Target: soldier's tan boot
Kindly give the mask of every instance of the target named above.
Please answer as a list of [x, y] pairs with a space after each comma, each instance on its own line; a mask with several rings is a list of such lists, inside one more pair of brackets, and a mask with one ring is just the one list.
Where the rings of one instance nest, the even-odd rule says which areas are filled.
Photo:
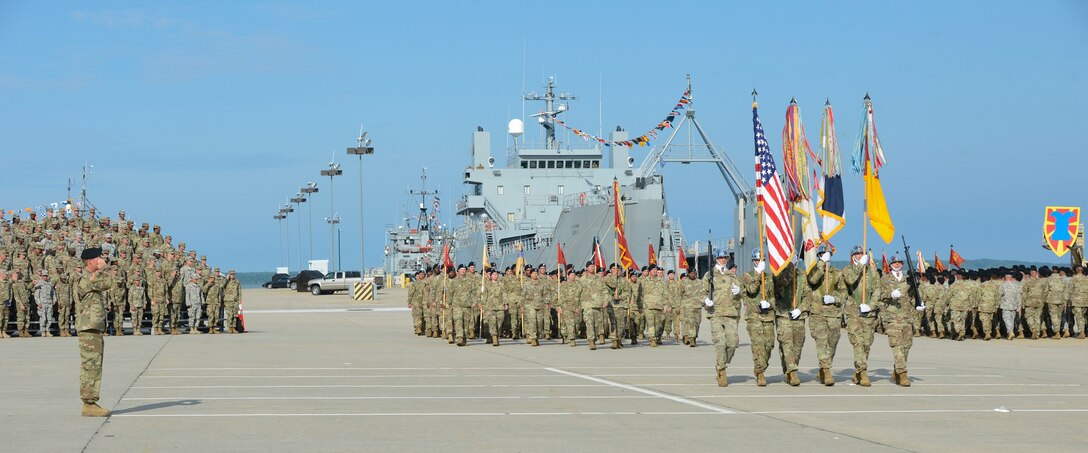
[[725, 369], [718, 369], [717, 372], [717, 385], [720, 387], [724, 387], [728, 386], [727, 374]]
[[137, 329], [135, 329], [133, 335], [136, 336], [142, 336], [143, 334], [141, 330]]
[[592, 350], [596, 350], [596, 343], [595, 339], [590, 339], [589, 342], [589, 349]]
[[597, 341], [601, 344], [603, 345], [606, 341], [606, 339], [605, 335], [598, 335], [598, 337]]
[[821, 382], [826, 386], [835, 386], [835, 381], [831, 372], [829, 368], [821, 368], [822, 376]]
[[861, 386], [867, 387], [871, 387], [871, 382], [868, 375], [867, 370], [858, 370], [858, 380], [857, 384]]
[[493, 336], [491, 337], [493, 346], [495, 347], [499, 346], [499, 337], [497, 336]]
[[1010, 332], [1007, 336], [1007, 340], [1012, 340], [1016, 337], [1015, 336], [1014, 334]]
[[904, 387], [910, 387], [911, 383], [906, 371], [900, 371], [895, 373], [897, 378], [897, 385]]
[[821, 367], [818, 371], [817, 380], [822, 383], [824, 382], [824, 377], [825, 369]]
[[46, 331], [43, 336], [48, 337], [54, 337], [56, 336], [49, 331]]
[[577, 341], [572, 339], [568, 342], [570, 347], [575, 347], [577, 346], [576, 342]]
[[756, 377], [756, 385], [760, 387], [764, 387], [767, 386], [767, 382], [765, 376], [763, 372], [757, 372], [755, 373]]
[[991, 334], [987, 332], [984, 337], [984, 341], [990, 341], [991, 339]]
[[1086, 337], [1085, 333], [1083, 332], [1081, 332], [1074, 338], [1079, 339], [1085, 339]]
[[621, 347], [618, 339], [612, 341], [611, 349], [618, 349]]
[[28, 338], [31, 336], [30, 333], [26, 330], [20, 330], [19, 333], [19, 337], [22, 338]]
[[800, 381], [796, 371], [789, 371], [791, 372], [787, 373], [788, 382], [790, 386], [799, 386], [801, 382]]
[[87, 417], [107, 417], [110, 415], [110, 411], [105, 409], [94, 403], [90, 404], [84, 403], [81, 412], [82, 416]]
[[192, 328], [189, 332], [190, 335], [199, 335], [203, 333], [201, 331], [196, 328]]

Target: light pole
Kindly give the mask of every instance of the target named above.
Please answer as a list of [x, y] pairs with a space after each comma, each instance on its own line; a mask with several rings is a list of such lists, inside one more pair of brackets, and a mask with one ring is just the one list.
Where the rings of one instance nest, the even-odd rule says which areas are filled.
[[[286, 254], [287, 258], [286, 265], [289, 269], [290, 263], [290, 246], [289, 223], [289, 219], [286, 223], [286, 230], [285, 234], [286, 240]], [[289, 203], [285, 203], [280, 210], [281, 215], [283, 215], [284, 219], [287, 219], [289, 213], [294, 212], [294, 210]]]
[[330, 223], [330, 259], [332, 270], [336, 270], [335, 243], [335, 229], [331, 220], [335, 219], [339, 224], [339, 219], [335, 217], [334, 204], [334, 188], [333, 177], [342, 175], [342, 171], [339, 164], [333, 162], [328, 163], [329, 168], [320, 172], [321, 176], [328, 176], [330, 179], [330, 217], [325, 219]]
[[284, 258], [282, 234], [282, 220], [287, 217], [280, 211], [273, 216], [273, 219], [277, 220], [277, 242], [279, 243], [280, 257], [280, 261]]
[[[297, 245], [299, 266], [298, 270], [300, 271], [303, 270], [302, 264], [301, 249], [301, 216], [300, 214], [296, 216], [297, 224]], [[290, 199], [290, 201], [296, 203], [296, 208], [300, 208], [300, 203], [306, 202], [308, 200], [300, 193], [295, 194], [295, 197]]]
[[[312, 225], [312, 207], [313, 203], [312, 202], [308, 204], [308, 224], [309, 246], [309, 260], [313, 260], [313, 248]], [[301, 188], [299, 192], [306, 194], [312, 199], [313, 195], [309, 195], [320, 191], [319, 190], [315, 182], [307, 182], [306, 186]]]
[[357, 155], [359, 158], [359, 192], [360, 214], [360, 269], [361, 275], [365, 273], [364, 256], [364, 212], [363, 185], [363, 172], [362, 157], [365, 155], [370, 155], [374, 153], [374, 149], [370, 146], [371, 140], [366, 138], [367, 132], [360, 129], [360, 135], [357, 140], [359, 146], [347, 148], [347, 155]]
[[[337, 258], [334, 254], [336, 249], [335, 244], [337, 226], [341, 221], [339, 216], [335, 216], [331, 217], [326, 217], [325, 220], [330, 226], [330, 234], [333, 241], [331, 245], [330, 252], [330, 259]], [[337, 269], [334, 268], [329, 271], [334, 271]]]

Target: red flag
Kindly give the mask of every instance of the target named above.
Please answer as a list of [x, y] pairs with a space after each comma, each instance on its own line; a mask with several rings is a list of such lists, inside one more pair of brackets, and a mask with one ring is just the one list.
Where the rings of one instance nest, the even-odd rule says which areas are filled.
[[658, 263], [657, 261], [657, 257], [653, 246], [652, 243], [649, 243], [648, 254], [648, 265], [655, 265], [655, 267]]
[[597, 237], [594, 238], [593, 262], [595, 266], [599, 269], [605, 269], [605, 263], [600, 247], [600, 243]]
[[616, 244], [619, 251], [619, 257], [618, 261], [622, 268], [629, 269], [638, 267], [631, 256], [626, 239], [624, 231], [624, 225], [623, 204], [618, 180], [614, 178], [613, 186], [614, 202], [614, 227], [616, 239]]
[[947, 270], [946, 269], [944, 265], [940, 260], [936, 252], [935, 253], [935, 258], [934, 269], [939, 272], [943, 272]]
[[678, 250], [678, 268], [682, 269], [687, 270], [689, 269], [684, 252], [684, 248], [681, 246]]
[[950, 264], [962, 269], [962, 265], [966, 260], [959, 254], [950, 246], [950, 255], [949, 262]]
[[557, 261], [560, 273], [562, 273], [566, 269], [567, 263], [561, 244], [557, 244], [558, 248], [557, 255]]
[[444, 247], [443, 257], [443, 261], [444, 273], [449, 269], [454, 267], [454, 264], [450, 256], [450, 244], [446, 243]]
[[890, 266], [888, 261], [884, 252], [882, 252], [882, 271], [885, 275], [891, 272]]

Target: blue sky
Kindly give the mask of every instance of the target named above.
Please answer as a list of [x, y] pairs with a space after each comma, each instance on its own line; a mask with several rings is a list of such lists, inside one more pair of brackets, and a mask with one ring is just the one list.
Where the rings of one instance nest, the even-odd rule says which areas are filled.
[[[1083, 104], [1088, 95], [1088, 4], [1074, 1], [848, 2], [517, 2], [34, 2], [0, 1], [0, 133], [4, 175], [0, 182], [0, 208], [15, 209], [64, 199], [67, 179], [78, 180], [81, 165], [92, 163], [91, 201], [112, 216], [122, 208], [138, 221], [152, 221], [225, 267], [269, 271], [281, 261], [274, 210], [308, 180], [322, 187], [314, 205], [314, 256], [328, 255], [328, 180], [317, 175], [334, 155], [346, 172], [336, 182], [336, 209], [342, 217], [344, 264], [358, 268], [359, 226], [358, 161], [343, 154], [364, 124], [377, 151], [364, 162], [366, 266], [380, 265], [385, 227], [398, 219], [407, 200], [403, 194], [426, 165], [432, 185], [460, 195], [459, 170], [469, 161], [471, 133], [478, 124], [493, 132], [493, 149], [503, 149], [506, 120], [520, 115], [522, 87], [539, 90], [546, 76], [556, 76], [562, 88], [581, 96], [566, 116], [567, 123], [596, 132], [600, 113], [604, 129], [649, 130], [683, 91], [685, 74], [693, 74], [699, 121], [751, 180], [752, 143], [749, 91], [759, 88], [761, 117], [776, 155], [781, 153], [780, 132], [789, 98], [797, 97], [811, 141], [816, 145], [822, 101], [828, 97], [836, 107], [838, 138], [847, 149], [855, 138], [866, 91], [872, 95], [888, 163], [882, 175], [892, 217], [900, 233], [929, 255], [938, 250], [944, 260], [950, 242], [967, 258], [1055, 260], [1039, 246], [1045, 205], [1086, 206]], [[728, 189], [713, 167], [671, 165], [664, 167], [670, 214], [681, 219], [690, 239], [732, 234]], [[835, 241], [839, 246], [861, 241], [861, 179], [849, 172], [845, 185], [848, 224]], [[297, 258], [295, 220], [291, 219], [292, 269]]]

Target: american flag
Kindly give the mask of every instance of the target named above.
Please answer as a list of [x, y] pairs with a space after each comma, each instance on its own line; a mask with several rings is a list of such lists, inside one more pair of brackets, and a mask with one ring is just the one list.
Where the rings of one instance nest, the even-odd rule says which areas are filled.
[[776, 275], [787, 265], [794, 251], [793, 234], [789, 216], [790, 208], [778, 176], [777, 170], [766, 139], [763, 128], [758, 116], [757, 107], [753, 105], [753, 119], [755, 139], [755, 163], [758, 200], [763, 209], [765, 235], [767, 239], [769, 264]]

